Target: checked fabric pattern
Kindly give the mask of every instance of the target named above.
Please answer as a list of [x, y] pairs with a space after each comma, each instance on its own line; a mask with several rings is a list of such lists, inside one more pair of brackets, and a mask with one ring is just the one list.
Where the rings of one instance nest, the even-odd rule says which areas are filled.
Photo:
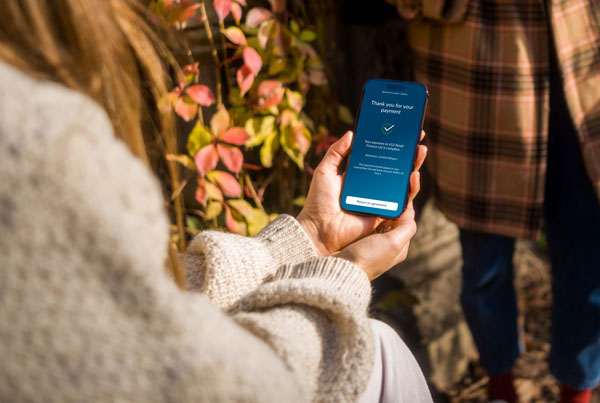
[[414, 17], [409, 24], [409, 40], [414, 59], [415, 79], [429, 87], [430, 99], [426, 121], [430, 151], [428, 163], [434, 177], [434, 193], [439, 206], [446, 216], [463, 228], [521, 238], [536, 237], [542, 222], [548, 134], [550, 46], [554, 46], [563, 79], [565, 95], [579, 138], [588, 174], [600, 197], [600, 0], [421, 0], [399, 0], [396, 5], [403, 17]]

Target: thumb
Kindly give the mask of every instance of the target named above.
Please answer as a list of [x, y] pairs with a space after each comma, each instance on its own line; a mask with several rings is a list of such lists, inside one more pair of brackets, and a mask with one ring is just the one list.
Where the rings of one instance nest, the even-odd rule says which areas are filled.
[[331, 145], [320, 164], [328, 170], [332, 169], [337, 171], [343, 160], [348, 154], [352, 145], [353, 133], [352, 131], [348, 131], [339, 139]]

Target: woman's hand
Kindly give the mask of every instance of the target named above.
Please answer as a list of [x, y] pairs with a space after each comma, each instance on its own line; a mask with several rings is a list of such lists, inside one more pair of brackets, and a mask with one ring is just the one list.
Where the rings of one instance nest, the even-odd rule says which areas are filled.
[[[297, 218], [305, 231], [312, 240], [320, 256], [328, 256], [340, 251], [348, 245], [372, 233], [384, 220], [376, 217], [361, 216], [348, 213], [342, 210], [340, 206], [340, 198], [342, 187], [343, 173], [340, 169], [340, 165], [349, 152], [352, 144], [352, 132], [348, 132], [331, 146], [315, 171], [304, 208]], [[425, 146], [420, 145], [417, 149], [417, 155], [415, 161], [415, 168], [410, 177], [410, 186], [409, 205], [420, 189], [420, 179], [419, 170], [426, 156], [427, 150]], [[394, 221], [393, 226], [405, 216], [406, 212], [398, 219]], [[426, 133], [422, 132], [421, 140]]]
[[343, 258], [352, 262], [364, 270], [370, 280], [373, 280], [395, 265], [405, 260], [407, 256], [410, 241], [416, 232], [417, 228], [415, 220], [415, 214], [412, 201], [408, 205], [406, 210], [397, 220], [387, 220], [380, 225], [386, 229], [391, 228], [386, 232], [372, 234], [351, 244], [339, 252], [335, 256]]

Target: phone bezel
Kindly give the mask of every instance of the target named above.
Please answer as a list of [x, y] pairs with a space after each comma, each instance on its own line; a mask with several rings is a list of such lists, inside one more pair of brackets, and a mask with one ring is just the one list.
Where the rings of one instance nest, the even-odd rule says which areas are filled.
[[370, 213], [359, 211], [350, 210], [343, 207], [342, 200], [348, 166], [356, 137], [356, 131], [362, 108], [365, 90], [368, 83], [374, 81], [379, 81], [397, 84], [416, 84], [423, 87], [425, 95], [420, 130], [418, 131], [415, 146], [412, 152], [412, 157], [411, 174], [414, 169], [417, 148], [420, 143], [420, 136], [423, 129], [424, 120], [429, 98], [428, 88], [422, 83], [406, 81], [400, 81], [385, 79], [370, 79], [363, 85], [357, 113], [354, 123], [352, 144], [349, 152], [344, 161], [345, 165], [342, 181], [342, 184], [339, 203], [342, 210], [349, 213], [364, 216], [371, 216], [380, 217], [384, 219], [397, 219], [407, 209], [410, 183], [410, 176], [405, 191], [405, 195], [402, 208], [397, 216], [388, 216], [381, 214]]

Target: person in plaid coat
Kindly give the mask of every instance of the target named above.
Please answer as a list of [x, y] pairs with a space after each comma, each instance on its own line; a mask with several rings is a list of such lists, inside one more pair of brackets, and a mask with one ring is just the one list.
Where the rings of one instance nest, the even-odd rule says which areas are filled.
[[512, 259], [516, 238], [536, 238], [543, 227], [547, 235], [554, 279], [553, 292], [551, 371], [562, 383], [562, 401], [590, 401], [590, 391], [600, 380], [600, 146], [600, 3], [596, 0], [388, 0], [395, 4], [401, 15], [409, 20], [409, 42], [413, 53], [415, 79], [429, 87], [430, 99], [426, 121], [430, 150], [428, 163], [434, 179], [434, 194], [438, 205], [448, 218], [459, 226], [464, 259], [462, 301], [464, 312], [479, 350], [481, 363], [490, 375], [489, 396], [515, 401], [511, 369], [522, 348], [518, 335]]

